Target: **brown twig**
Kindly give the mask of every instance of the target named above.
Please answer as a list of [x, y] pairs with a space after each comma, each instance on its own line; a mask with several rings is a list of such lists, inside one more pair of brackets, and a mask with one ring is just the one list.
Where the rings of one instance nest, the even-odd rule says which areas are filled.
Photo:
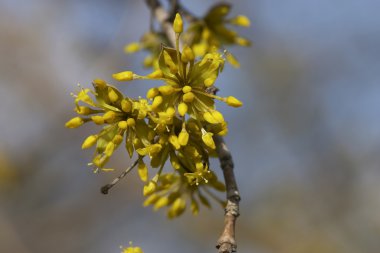
[[[224, 228], [222, 234], [219, 239], [216, 247], [218, 248], [219, 253], [229, 253], [236, 252], [237, 245], [235, 239], [235, 226], [236, 220], [239, 215], [239, 205], [240, 197], [233, 169], [234, 168], [232, 156], [224, 140], [221, 136], [214, 136], [214, 140], [216, 145], [216, 149], [220, 162], [221, 167], [223, 171], [224, 178], [227, 190], [227, 204], [225, 210]], [[174, 48], [175, 42], [175, 35], [173, 31], [171, 22], [169, 22], [170, 15], [161, 5], [158, 0], [145, 0], [149, 8], [150, 8], [156, 19], [160, 24], [170, 43]], [[186, 10], [180, 5], [179, 1], [171, 1], [171, 3], [175, 3], [176, 6], [172, 7], [172, 11], [175, 8], [182, 12], [186, 13], [187, 16], [195, 20], [195, 18]], [[218, 89], [211, 89], [207, 92], [216, 93]]]
[[[157, 0], [145, 0], [146, 4], [150, 8], [152, 13], [161, 26], [163, 33], [167, 35], [168, 40], [172, 45], [173, 47], [175, 44], [175, 34], [172, 27], [172, 23], [169, 20], [170, 16], [168, 12], [162, 7], [161, 3]], [[180, 48], [182, 48], [181, 46], [180, 44]]]
[[215, 136], [214, 139], [216, 145], [216, 149], [220, 162], [221, 168], [222, 168], [227, 191], [227, 204], [225, 210], [225, 215], [224, 228], [222, 234], [219, 239], [216, 247], [217, 247], [220, 253], [227, 253], [236, 252], [237, 245], [235, 239], [235, 226], [236, 220], [239, 215], [239, 207], [240, 197], [233, 169], [234, 167], [232, 156], [224, 140], [221, 136]]
[[123, 178], [138, 164], [139, 159], [136, 159], [132, 165], [130, 166], [117, 177], [110, 183], [105, 185], [102, 187], [101, 188], [101, 193], [106, 194], [108, 194], [108, 191], [114, 186]]

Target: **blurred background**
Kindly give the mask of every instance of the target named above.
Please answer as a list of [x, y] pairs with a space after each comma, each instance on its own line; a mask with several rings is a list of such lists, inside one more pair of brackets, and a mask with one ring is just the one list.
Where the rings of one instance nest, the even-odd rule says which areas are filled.
[[[245, 14], [251, 18], [252, 27], [238, 31], [253, 41], [251, 48], [229, 48], [241, 61], [241, 69], [227, 67], [216, 84], [221, 88], [220, 94], [237, 96], [245, 105], [238, 110], [218, 104], [229, 122], [230, 134], [225, 138], [234, 157], [237, 180], [242, 194], [241, 215], [237, 222], [238, 251], [260, 253], [378, 253], [380, 246], [380, 18], [380, 2], [375, 0], [315, 1], [290, 0], [286, 1], [247, 0], [233, 2], [232, 15]], [[149, 208], [143, 208], [142, 185], [133, 172], [107, 195], [101, 195], [99, 189], [130, 163], [125, 152], [120, 152], [111, 163], [118, 169], [115, 173], [95, 174], [86, 165], [93, 152], [80, 150], [83, 138], [99, 129], [91, 124], [75, 130], [64, 129], [64, 123], [73, 116], [73, 101], [69, 94], [77, 89], [77, 83], [88, 88], [95, 77], [111, 81], [111, 74], [126, 69], [132, 69], [139, 73], [147, 73], [140, 64], [145, 54], [125, 55], [122, 48], [126, 43], [137, 41], [149, 25], [149, 12], [143, 1], [101, 0], [73, 0], [59, 1], [37, 0], [0, 0], [0, 252], [37, 253], [84, 253], [120, 252], [120, 246], [132, 241], [146, 252], [216, 252], [214, 246], [223, 226], [223, 211], [216, 203], [211, 210], [203, 208], [197, 218], [187, 214], [172, 221], [167, 220], [164, 212], [154, 212]], [[215, 0], [183, 1], [184, 6], [199, 15], [205, 13]], [[132, 96], [143, 95], [148, 86], [143, 83], [116, 85]], [[213, 167], [219, 171], [217, 160]]]

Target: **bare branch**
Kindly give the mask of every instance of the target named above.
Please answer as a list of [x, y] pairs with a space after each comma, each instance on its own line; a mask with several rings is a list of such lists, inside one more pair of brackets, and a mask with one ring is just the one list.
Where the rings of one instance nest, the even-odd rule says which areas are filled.
[[[175, 43], [175, 34], [172, 28], [172, 24], [169, 20], [170, 16], [168, 12], [164, 9], [158, 0], [145, 0], [147, 5], [151, 10], [152, 13], [161, 26], [162, 30], [163, 30], [172, 46], [174, 47]], [[179, 48], [182, 48], [181, 44]]]
[[139, 159], [136, 159], [132, 165], [130, 166], [123, 172], [110, 183], [101, 187], [101, 193], [106, 194], [108, 194], [108, 191], [114, 186], [123, 178], [138, 164]]
[[239, 206], [240, 196], [235, 178], [234, 171], [233, 172], [234, 166], [232, 156], [225, 143], [223, 138], [220, 136], [215, 136], [214, 139], [217, 148], [217, 152], [223, 172], [224, 178], [226, 185], [227, 193], [227, 204], [225, 210], [225, 215], [224, 228], [222, 234], [218, 240], [217, 247], [220, 253], [227, 253], [236, 252], [237, 245], [235, 239], [235, 226], [236, 220], [239, 215]]

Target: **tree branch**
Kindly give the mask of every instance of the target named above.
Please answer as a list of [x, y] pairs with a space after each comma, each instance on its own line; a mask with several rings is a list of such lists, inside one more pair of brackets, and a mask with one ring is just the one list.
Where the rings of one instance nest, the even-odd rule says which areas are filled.
[[108, 194], [108, 191], [114, 186], [123, 178], [138, 164], [139, 159], [136, 159], [132, 165], [131, 165], [117, 177], [110, 183], [105, 185], [102, 187], [101, 188], [101, 193], [106, 194]]
[[[145, 0], [145, 1], [147, 5], [150, 9], [152, 13], [161, 26], [161, 27], [163, 31], [166, 35], [167, 36], [168, 40], [174, 47], [175, 43], [175, 34], [172, 27], [172, 24], [169, 20], [170, 16], [168, 12], [164, 9], [158, 0]], [[181, 45], [180, 48], [182, 48]]]
[[224, 140], [221, 136], [215, 136], [214, 139], [216, 145], [216, 149], [220, 162], [223, 173], [226, 186], [227, 204], [225, 209], [225, 213], [224, 228], [222, 234], [219, 239], [216, 247], [217, 247], [220, 253], [227, 253], [236, 252], [237, 245], [235, 239], [235, 226], [236, 220], [239, 215], [239, 207], [240, 197], [233, 169], [234, 167], [232, 156]]

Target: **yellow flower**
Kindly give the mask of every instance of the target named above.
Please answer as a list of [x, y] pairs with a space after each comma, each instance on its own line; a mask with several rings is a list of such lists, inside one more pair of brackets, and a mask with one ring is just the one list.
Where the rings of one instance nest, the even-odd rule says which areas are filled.
[[249, 27], [250, 26], [250, 22], [249, 18], [243, 15], [239, 15], [229, 20], [229, 23], [236, 25], [245, 27]]
[[[66, 123], [66, 127], [71, 128], [78, 127], [87, 122], [93, 122], [98, 125], [104, 125], [103, 129], [98, 134], [89, 136], [82, 144], [82, 148], [85, 149], [95, 146], [96, 151], [91, 164], [95, 166], [95, 171], [101, 170], [108, 171], [108, 169], [104, 169], [105, 165], [114, 152], [126, 137], [126, 149], [131, 157], [135, 149], [134, 141], [136, 138], [147, 141], [148, 137], [148, 127], [144, 119], [147, 113], [150, 108], [145, 100], [140, 100], [136, 101], [125, 97], [117, 88], [107, 84], [104, 80], [98, 79], [93, 81], [94, 91], [87, 89], [81, 89], [77, 95], [72, 95], [75, 99], [76, 108], [76, 112], [81, 115], [89, 115], [89, 118], [75, 117]], [[92, 106], [93, 108], [78, 105], [82, 103]], [[95, 101], [89, 95], [90, 93], [94, 95]], [[139, 131], [136, 131], [136, 124], [139, 128]]]
[[117, 73], [116, 73], [112, 75], [113, 78], [119, 81], [129, 81], [133, 80], [134, 76], [133, 72], [129, 71], [125, 71]]
[[85, 122], [84, 119], [83, 119], [79, 117], [75, 117], [73, 118], [67, 122], [66, 122], [65, 126], [68, 128], [76, 128], [80, 126]]
[[129, 44], [124, 47], [124, 51], [129, 54], [130, 53], [134, 53], [141, 50], [147, 51], [148, 53], [144, 60], [144, 67], [150, 68], [155, 66], [157, 63], [158, 56], [160, 52], [161, 48], [161, 44], [167, 44], [166, 40], [162, 34], [158, 33], [150, 32], [146, 32], [141, 38], [139, 42], [133, 42]]
[[134, 247], [132, 243], [133, 242], [128, 243], [130, 244], [129, 247], [125, 248], [122, 249], [121, 253], [144, 253], [140, 247]]
[[206, 146], [212, 149], [215, 149], [216, 148], [213, 138], [212, 139], [213, 134], [209, 132], [207, 132], [203, 129], [202, 128], [203, 135], [202, 133], [202, 138], [203, 142], [207, 145]]
[[[192, 23], [185, 34], [185, 42], [191, 46], [196, 56], [202, 56], [210, 52], [214, 51], [214, 48], [221, 49], [225, 46], [234, 44], [242, 46], [250, 46], [250, 41], [238, 35], [237, 32], [227, 26], [228, 25], [247, 27], [250, 27], [250, 20], [245, 15], [238, 15], [232, 18], [227, 18], [231, 8], [230, 4], [224, 3], [216, 5], [210, 9], [206, 15], [201, 19]], [[228, 52], [226, 59], [233, 67], [239, 67], [239, 62]]]
[[82, 145], [82, 149], [86, 149], [92, 147], [96, 142], [98, 138], [98, 136], [96, 135], [91, 135], [89, 136], [85, 139], [85, 140]]
[[[146, 61], [154, 65], [154, 70], [146, 76], [141, 76], [130, 71], [125, 71], [114, 74], [113, 78], [119, 81], [146, 80], [162, 81], [161, 85], [147, 90], [146, 99], [139, 97], [135, 99], [126, 96], [115, 87], [100, 79], [93, 80], [93, 89], [80, 89], [74, 97], [75, 111], [78, 115], [67, 122], [65, 127], [76, 128], [87, 122], [92, 122], [103, 127], [100, 131], [87, 137], [82, 144], [83, 150], [94, 146], [95, 152], [92, 161], [95, 171], [109, 171], [113, 169], [104, 167], [120, 146], [125, 147], [130, 157], [136, 152], [138, 156], [136, 163], [138, 175], [145, 184], [142, 191], [146, 199], [143, 206], [152, 205], [154, 210], [166, 208], [168, 217], [173, 218], [182, 214], [188, 205], [194, 215], [198, 213], [200, 203], [210, 208], [209, 197], [222, 204], [208, 189], [225, 191], [224, 184], [220, 182], [209, 167], [209, 158], [216, 155], [216, 147], [213, 136], [227, 134], [227, 125], [222, 114], [215, 107], [215, 99], [234, 107], [242, 106], [242, 102], [232, 96], [223, 97], [217, 96], [213, 93], [217, 79], [224, 66], [225, 59], [238, 64], [228, 52], [221, 54], [215, 46], [220, 46], [225, 42], [246, 45], [250, 42], [223, 26], [227, 23], [243, 26], [249, 26], [249, 20], [244, 16], [226, 19], [229, 9], [228, 5], [222, 4], [212, 9], [201, 23], [199, 37], [195, 36], [194, 40], [180, 50], [179, 43], [180, 36], [183, 32], [183, 22], [181, 16], [177, 14], [173, 23], [173, 29], [176, 34], [176, 48], [161, 46], [161, 35], [151, 33], [145, 34], [143, 39], [138, 43], [132, 43], [124, 48], [128, 54], [143, 49], [150, 51]], [[153, 178], [149, 180], [149, 169], [144, 160], [147, 155], [150, 160], [150, 166], [158, 169]], [[122, 253], [142, 253], [141, 248], [130, 245]], [[173, 168], [170, 172], [163, 169], [168, 159]], [[195, 57], [202, 51], [202, 57]]]
[[127, 53], [133, 53], [139, 51], [141, 48], [139, 44], [140, 43], [134, 42], [132, 43], [131, 43], [125, 46], [124, 51]]
[[177, 13], [174, 20], [173, 25], [173, 29], [175, 33], [182, 33], [183, 29], [183, 22], [181, 17], [179, 13]]
[[226, 103], [231, 106], [234, 107], [239, 107], [243, 105], [241, 101], [240, 101], [234, 97], [232, 96], [230, 96], [226, 98]]

